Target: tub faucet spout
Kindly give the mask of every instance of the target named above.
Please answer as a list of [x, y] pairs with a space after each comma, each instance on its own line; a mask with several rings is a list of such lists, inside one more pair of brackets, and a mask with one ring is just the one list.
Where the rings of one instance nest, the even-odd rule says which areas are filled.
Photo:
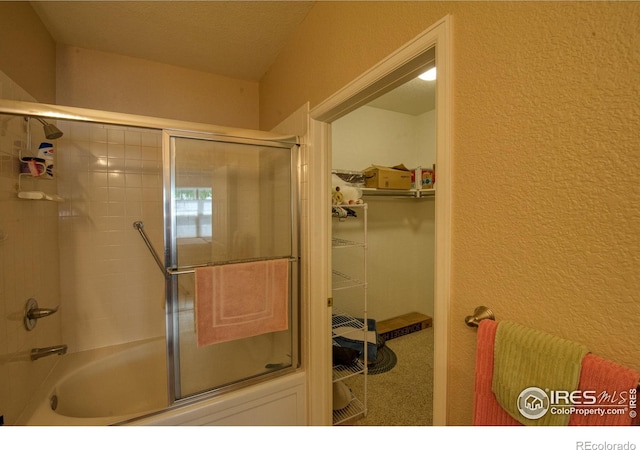
[[62, 355], [66, 354], [67, 350], [67, 345], [63, 344], [64, 345], [60, 345], [42, 348], [32, 348], [30, 356], [32, 361], [36, 360], [43, 357], [56, 354], [58, 355]]

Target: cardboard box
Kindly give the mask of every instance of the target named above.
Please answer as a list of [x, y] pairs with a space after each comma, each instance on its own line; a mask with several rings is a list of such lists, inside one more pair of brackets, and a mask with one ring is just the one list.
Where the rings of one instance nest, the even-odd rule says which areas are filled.
[[434, 169], [427, 169], [420, 167], [412, 170], [411, 173], [411, 189], [433, 189], [434, 175]]
[[364, 170], [365, 178], [365, 187], [369, 188], [388, 189], [411, 189], [411, 172], [406, 170], [400, 170], [382, 166], [374, 165]]
[[414, 312], [397, 317], [377, 322], [377, 331], [379, 336], [386, 341], [408, 334], [428, 328], [432, 326], [432, 318], [423, 314]]

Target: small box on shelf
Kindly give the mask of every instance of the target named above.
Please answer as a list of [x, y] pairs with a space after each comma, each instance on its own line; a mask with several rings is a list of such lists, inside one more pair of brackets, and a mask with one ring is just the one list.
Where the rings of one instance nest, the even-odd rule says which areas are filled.
[[433, 189], [433, 176], [434, 172], [433, 169], [427, 168], [417, 167], [411, 171], [411, 189], [421, 190], [424, 189]]
[[369, 188], [388, 189], [411, 189], [411, 171], [392, 168], [388, 167], [374, 165], [364, 170], [365, 178], [365, 187]]

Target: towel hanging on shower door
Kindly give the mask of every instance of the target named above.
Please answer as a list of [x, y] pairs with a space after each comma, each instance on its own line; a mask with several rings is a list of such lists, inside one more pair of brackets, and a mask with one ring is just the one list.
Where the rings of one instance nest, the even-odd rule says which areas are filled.
[[254, 262], [231, 264], [197, 268], [195, 272], [195, 308], [197, 341], [198, 347], [255, 336], [267, 333], [288, 330], [289, 274], [289, 263], [288, 258]]

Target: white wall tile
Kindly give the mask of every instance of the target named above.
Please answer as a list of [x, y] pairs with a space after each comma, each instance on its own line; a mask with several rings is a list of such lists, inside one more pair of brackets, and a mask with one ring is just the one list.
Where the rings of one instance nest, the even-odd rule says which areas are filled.
[[[0, 408], [7, 424], [13, 424], [26, 404], [35, 386], [40, 385], [57, 360], [47, 357], [32, 363], [28, 358], [31, 348], [62, 344], [61, 318], [58, 314], [39, 321], [35, 329], [27, 331], [23, 324], [24, 307], [30, 297], [36, 298], [41, 307], [54, 307], [60, 303], [58, 244], [58, 204], [51, 202], [19, 199], [15, 193], [18, 180], [23, 188], [42, 190], [49, 193], [55, 193], [57, 189], [57, 180], [36, 180], [20, 175], [19, 151], [32, 154], [44, 137], [41, 125], [32, 127], [32, 149], [27, 149], [26, 121], [20, 116], [0, 115], [0, 229], [6, 238], [0, 242], [0, 377], [4, 382], [0, 384]], [[4, 73], [0, 72], [0, 90], [2, 98], [26, 101], [35, 101], [27, 93], [9, 79]]]
[[[95, 124], [84, 126], [71, 125], [73, 131], [65, 143], [69, 149], [60, 170], [67, 175], [59, 188], [71, 196], [79, 196], [72, 191], [82, 185], [82, 202], [76, 202], [70, 226], [63, 227], [64, 239], [61, 256], [70, 269], [62, 273], [62, 282], [65, 286], [67, 307], [63, 316], [63, 333], [73, 352], [161, 335], [164, 331], [164, 315], [150, 314], [148, 308], [158, 309], [158, 299], [164, 297], [164, 285], [162, 277], [157, 277], [152, 284], [144, 282], [146, 271], [157, 271], [150, 254], [132, 225], [134, 220], [144, 220], [146, 230], [163, 230], [160, 132], [156, 131]], [[153, 245], [162, 249], [162, 232]], [[150, 164], [145, 167], [142, 162], [143, 153]], [[142, 147], [143, 143], [159, 145], [154, 148]], [[139, 275], [132, 278], [131, 273]]]

